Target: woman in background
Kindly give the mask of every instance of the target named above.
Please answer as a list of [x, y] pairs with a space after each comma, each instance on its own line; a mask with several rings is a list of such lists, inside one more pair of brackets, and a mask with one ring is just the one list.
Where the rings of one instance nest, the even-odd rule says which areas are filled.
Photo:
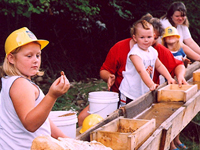
[[171, 26], [175, 27], [178, 31], [179, 36], [180, 34], [180, 38], [179, 40], [190, 48], [197, 53], [200, 54], [200, 49], [199, 45], [195, 42], [191, 36], [189, 29], [189, 22], [186, 15], [187, 15], [187, 10], [184, 4], [185, 3], [179, 2], [173, 2], [170, 6], [168, 10], [164, 16], [162, 16], [160, 20], [164, 28]]

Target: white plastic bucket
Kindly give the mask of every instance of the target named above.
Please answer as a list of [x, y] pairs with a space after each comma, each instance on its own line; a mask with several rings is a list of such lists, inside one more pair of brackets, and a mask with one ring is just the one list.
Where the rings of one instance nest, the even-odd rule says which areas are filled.
[[76, 124], [78, 120], [77, 121], [77, 116], [76, 112], [70, 111], [51, 111], [49, 117], [58, 128], [61, 129], [62, 132], [66, 135], [72, 138], [76, 138]]
[[118, 93], [114, 92], [106, 91], [99, 91], [95, 92], [90, 92], [88, 97], [89, 105], [89, 113], [92, 114], [98, 114], [104, 118], [105, 118], [110, 114], [117, 109], [119, 98], [119, 97]]

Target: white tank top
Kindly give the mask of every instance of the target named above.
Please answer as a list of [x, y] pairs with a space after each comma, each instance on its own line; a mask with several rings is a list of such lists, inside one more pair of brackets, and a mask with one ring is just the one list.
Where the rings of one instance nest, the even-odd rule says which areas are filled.
[[[1, 102], [0, 107], [0, 150], [30, 150], [32, 143], [33, 139], [41, 135], [51, 135], [50, 124], [48, 119], [44, 122], [42, 126], [39, 128], [33, 133], [26, 130], [18, 117], [9, 94], [10, 90], [11, 87], [14, 81], [18, 78], [20, 78], [20, 76], [15, 76], [9, 77], [7, 76], [6, 78], [2, 78]], [[39, 95], [35, 102], [35, 106], [36, 106], [40, 103], [44, 96], [44, 95], [40, 88], [38, 86], [39, 91]], [[34, 83], [29, 80], [33, 85]]]
[[144, 51], [139, 48], [137, 44], [135, 44], [128, 54], [125, 68], [125, 71], [122, 72], [123, 76], [123, 79], [120, 85], [119, 89], [122, 94], [129, 98], [133, 100], [139, 97], [149, 91], [149, 89], [143, 81], [140, 75], [137, 71], [135, 67], [129, 57], [131, 55], [136, 55], [140, 57], [146, 69], [150, 66], [151, 66], [153, 70], [150, 75], [151, 79], [153, 79], [154, 70], [155, 66], [156, 59], [158, 58], [158, 54], [156, 50], [151, 46], [148, 48], [148, 52]]

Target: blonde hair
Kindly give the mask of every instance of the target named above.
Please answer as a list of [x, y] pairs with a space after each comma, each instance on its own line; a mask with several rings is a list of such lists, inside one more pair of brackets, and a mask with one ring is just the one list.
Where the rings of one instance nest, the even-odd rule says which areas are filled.
[[152, 24], [148, 22], [145, 20], [141, 20], [143, 19], [139, 20], [135, 23], [133, 25], [130, 29], [130, 33], [131, 37], [134, 35], [136, 35], [137, 29], [142, 26], [144, 28], [142, 29], [149, 30], [152, 28], [153, 30], [153, 28]]
[[[2, 77], [9, 76], [23, 76], [20, 71], [16, 68], [14, 64], [11, 64], [8, 60], [7, 56], [5, 56], [3, 64], [1, 68], [0, 67], [1, 72], [0, 76]], [[15, 49], [15, 50], [10, 53], [11, 54], [14, 56], [20, 51], [21, 47], [24, 47], [22, 46]], [[40, 76], [44, 75], [44, 71], [38, 71], [37, 75]], [[41, 45], [37, 42], [33, 42], [31, 43], [35, 43], [39, 45]]]

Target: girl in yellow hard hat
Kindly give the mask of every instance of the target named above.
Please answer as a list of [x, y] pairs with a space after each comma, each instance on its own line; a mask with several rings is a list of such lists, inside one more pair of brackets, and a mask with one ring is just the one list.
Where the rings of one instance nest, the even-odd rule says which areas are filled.
[[176, 28], [172, 26], [170, 26], [165, 29], [165, 32], [162, 38], [162, 44], [170, 50], [176, 59], [183, 61], [186, 67], [190, 62], [191, 64], [190, 59], [187, 59], [186, 56], [187, 56], [192, 59], [198, 61], [200, 61], [200, 55], [195, 52], [192, 50], [187, 46], [183, 44], [179, 41], [180, 36]]
[[37, 39], [35, 35], [27, 28], [23, 27], [11, 33], [6, 40], [5, 45], [5, 51], [6, 55], [4, 61], [2, 69], [3, 72], [2, 77], [1, 104], [0, 105], [0, 150], [16, 149], [25, 150], [31, 149], [32, 142], [35, 137], [42, 135], [46, 135], [51, 136], [55, 138], [62, 137], [67, 137], [61, 130], [56, 127], [50, 119], [47, 118], [57, 98], [67, 92], [70, 86], [69, 82], [65, 75], [61, 75], [51, 86], [48, 92], [45, 96], [41, 90], [36, 84], [31, 81], [31, 77], [35, 76], [39, 72], [41, 63], [41, 51], [49, 42], [46, 40], [41, 40]]

